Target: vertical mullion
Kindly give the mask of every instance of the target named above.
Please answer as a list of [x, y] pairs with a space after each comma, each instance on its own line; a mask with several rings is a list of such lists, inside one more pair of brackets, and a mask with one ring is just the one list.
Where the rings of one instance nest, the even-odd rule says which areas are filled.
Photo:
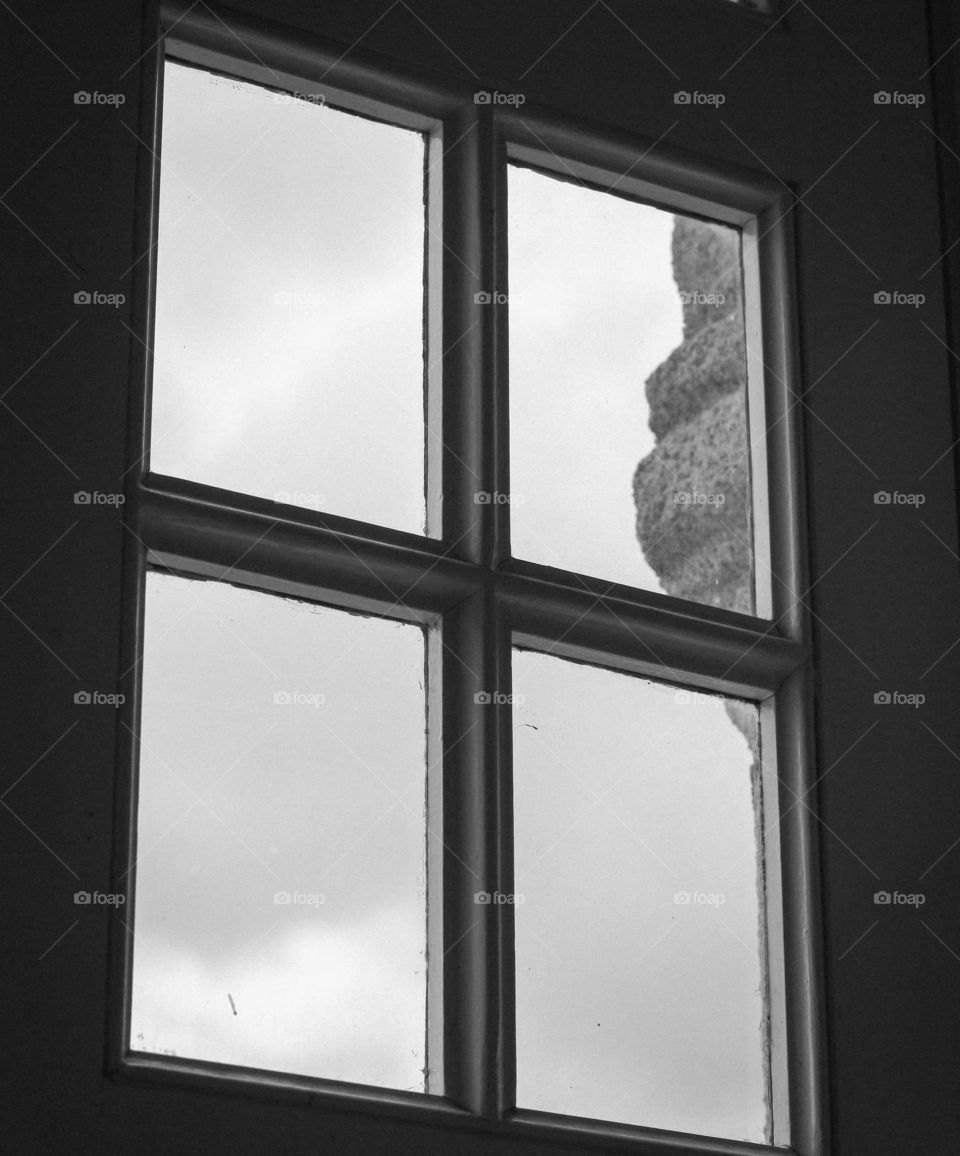
[[505, 539], [506, 504], [495, 500], [502, 482], [504, 446], [495, 388], [502, 289], [499, 283], [498, 254], [495, 236], [499, 182], [497, 149], [493, 121], [488, 107], [474, 105], [447, 123], [443, 170], [443, 377], [442, 518], [444, 542], [452, 554], [486, 566], [496, 565], [501, 559]]
[[513, 906], [496, 898], [513, 894], [513, 871], [509, 832], [512, 810], [509, 765], [511, 742], [511, 686], [509, 629], [497, 610], [495, 591], [490, 587], [468, 599], [445, 616], [443, 630], [444, 704], [443, 708], [444, 796], [443, 836], [444, 1046], [444, 1092], [477, 1115], [496, 1120], [513, 1102]]
[[[510, 707], [509, 634], [500, 619], [492, 584], [444, 616], [442, 645], [443, 797], [444, 1092], [476, 1114], [495, 1120], [504, 1112], [506, 1065], [512, 1072], [512, 1045], [505, 1045], [505, 992], [512, 1002], [512, 958], [503, 946], [512, 943], [512, 913], [506, 904], [476, 902], [477, 895], [510, 894], [512, 871], [507, 832], [511, 808], [509, 782]], [[496, 497], [506, 493], [505, 414], [499, 395], [505, 284], [501, 283], [502, 233], [499, 207], [503, 190], [502, 161], [490, 107], [472, 103], [446, 125], [443, 182], [443, 540], [448, 551], [492, 571], [506, 555], [506, 503]]]

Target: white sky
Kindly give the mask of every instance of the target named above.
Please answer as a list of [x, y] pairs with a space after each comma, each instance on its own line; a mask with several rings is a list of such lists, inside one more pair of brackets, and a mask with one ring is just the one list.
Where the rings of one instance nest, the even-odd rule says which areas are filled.
[[281, 100], [259, 88], [168, 64], [165, 82], [151, 469], [273, 499], [279, 494], [303, 495], [297, 503], [419, 533], [423, 528], [422, 275], [423, 249], [423, 146], [421, 136], [295, 100]]
[[[422, 1087], [424, 1002], [423, 655], [420, 631], [206, 583], [152, 576], [148, 586], [132, 1045], [138, 1048], [396, 1087]], [[418, 532], [422, 532], [422, 146], [418, 136], [168, 64], [165, 97], [152, 469]], [[539, 656], [518, 656], [515, 689], [527, 697], [516, 718], [517, 886], [528, 898], [518, 913], [519, 1080], [523, 1105], [743, 1138], [763, 1138], [756, 882], [746, 742], [714, 702], [675, 703], [672, 689]], [[516, 169], [511, 172], [511, 403], [515, 553], [525, 557], [659, 590], [635, 540], [631, 478], [652, 443], [642, 381], [681, 339], [680, 309], [670, 267], [670, 215]], [[675, 905], [676, 891], [724, 892], [724, 907]], [[275, 891], [325, 895], [318, 905], [274, 905]], [[274, 704], [281, 692], [323, 696], [323, 703]]]
[[[425, 981], [424, 798], [424, 653], [420, 628], [342, 613], [223, 585], [149, 575], [143, 680], [133, 1038], [140, 1048], [390, 1086], [422, 1088]], [[277, 892], [325, 898], [277, 906]]]

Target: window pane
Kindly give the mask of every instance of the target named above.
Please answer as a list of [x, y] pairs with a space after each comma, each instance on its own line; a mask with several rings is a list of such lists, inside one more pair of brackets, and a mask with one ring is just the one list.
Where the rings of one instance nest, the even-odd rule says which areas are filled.
[[228, 586], [152, 574], [148, 577], [142, 707], [131, 1045], [134, 1049], [390, 1087], [423, 1090], [425, 1055], [425, 719], [423, 633], [418, 627], [371, 619]]
[[155, 471], [420, 533], [425, 518], [423, 379], [424, 146], [422, 135], [169, 62], [165, 67], [151, 464]]
[[765, 974], [755, 808], [759, 755], [757, 710], [753, 706], [521, 650], [514, 657], [518, 1106], [735, 1139], [764, 1141], [767, 1122]]
[[754, 569], [742, 282], [739, 232], [512, 166], [509, 171], [511, 503], [513, 553], [518, 557], [742, 612], [754, 611]]

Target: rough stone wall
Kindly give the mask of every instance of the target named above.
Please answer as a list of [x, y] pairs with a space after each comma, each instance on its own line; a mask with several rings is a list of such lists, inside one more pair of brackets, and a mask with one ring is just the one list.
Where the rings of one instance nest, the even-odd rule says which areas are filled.
[[[733, 229], [677, 215], [672, 240], [673, 273], [683, 304], [683, 341], [649, 377], [645, 385], [649, 409], [649, 426], [657, 439], [653, 451], [639, 463], [633, 481], [639, 545], [668, 594], [749, 614], [754, 610], [745, 346], [738, 236]], [[733, 701], [726, 703], [728, 714], [749, 743], [756, 763], [759, 754], [752, 710]], [[696, 495], [724, 500], [697, 502]]]
[[646, 559], [669, 594], [747, 613], [753, 612], [749, 473], [741, 280], [737, 233], [733, 230], [679, 215], [675, 220], [672, 244], [673, 272], [683, 304], [683, 341], [645, 382], [650, 427], [657, 439], [654, 449], [639, 465], [633, 478], [638, 538]]

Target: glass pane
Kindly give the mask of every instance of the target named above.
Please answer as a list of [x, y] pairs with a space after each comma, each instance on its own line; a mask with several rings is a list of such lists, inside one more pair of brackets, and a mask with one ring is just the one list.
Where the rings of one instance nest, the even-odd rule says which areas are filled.
[[420, 628], [371, 619], [215, 583], [152, 574], [148, 576], [142, 710], [131, 1048], [145, 1051], [405, 1089], [423, 1090], [425, 1057], [425, 837], [424, 648]]
[[686, 217], [513, 166], [509, 167], [511, 506], [513, 554], [518, 557], [746, 613], [754, 612], [753, 538], [740, 242], [738, 230]]
[[421, 135], [170, 62], [165, 66], [151, 462], [154, 471], [419, 533], [424, 527], [424, 404], [423, 383], [424, 143]]
[[755, 805], [759, 753], [757, 708], [535, 653], [517, 651], [514, 657], [518, 1106], [527, 1108], [758, 1142], [765, 1140], [767, 1123], [765, 976]]

